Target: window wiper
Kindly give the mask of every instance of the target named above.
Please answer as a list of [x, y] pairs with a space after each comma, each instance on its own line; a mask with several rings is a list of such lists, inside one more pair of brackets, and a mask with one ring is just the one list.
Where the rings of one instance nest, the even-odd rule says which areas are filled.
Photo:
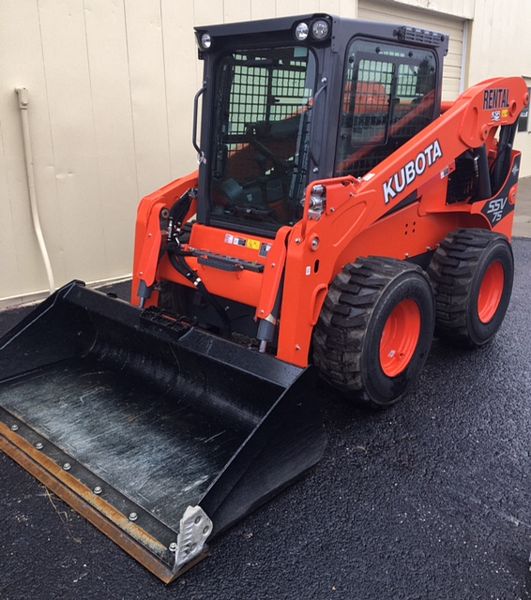
[[328, 81], [326, 77], [322, 77], [321, 82], [321, 86], [312, 98], [308, 100], [308, 109], [302, 113], [300, 123], [297, 144], [297, 153], [298, 159], [294, 162], [295, 166], [289, 192], [289, 200], [294, 212], [299, 210], [298, 201], [301, 195], [310, 159], [318, 170], [318, 161], [309, 147], [309, 141], [312, 131], [312, 122], [313, 110], [319, 97], [327, 87]]
[[[309, 138], [311, 134], [312, 118], [314, 108], [315, 108], [318, 97], [322, 94], [327, 87], [328, 83], [328, 79], [325, 77], [321, 77], [321, 87], [317, 91], [311, 100], [312, 102], [310, 108], [308, 112], [307, 126], [308, 134]], [[319, 164], [312, 151], [310, 151], [310, 159], [318, 169]]]

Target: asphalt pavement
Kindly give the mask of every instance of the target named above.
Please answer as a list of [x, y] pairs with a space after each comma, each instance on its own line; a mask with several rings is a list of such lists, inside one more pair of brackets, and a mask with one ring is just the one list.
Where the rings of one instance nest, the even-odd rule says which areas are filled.
[[[514, 243], [516, 274], [512, 301], [503, 326], [491, 346], [474, 352], [450, 349], [435, 341], [425, 369], [409, 399], [385, 412], [371, 413], [352, 407], [323, 385], [316, 391], [323, 399], [324, 424], [330, 439], [324, 458], [310, 474], [238, 525], [211, 547], [211, 556], [167, 588], [4, 455], [0, 455], [0, 599], [188, 598], [195, 599], [315, 599], [383, 600], [486, 599], [517, 600], [531, 597], [531, 575], [528, 564], [531, 542], [531, 240], [517, 239]], [[0, 314], [0, 334], [22, 316], [20, 311]]]

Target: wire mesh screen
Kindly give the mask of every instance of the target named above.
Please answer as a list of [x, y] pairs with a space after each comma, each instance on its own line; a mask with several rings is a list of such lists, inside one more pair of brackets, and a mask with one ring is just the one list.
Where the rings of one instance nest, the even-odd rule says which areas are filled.
[[252, 66], [245, 64], [240, 64], [248, 58], [243, 55], [234, 55], [233, 84], [231, 88], [229, 108], [229, 133], [241, 134], [245, 132], [246, 124], [264, 120], [266, 116], [269, 72], [265, 66]]
[[271, 77], [271, 93], [275, 100], [271, 105], [269, 114], [270, 120], [275, 121], [282, 120], [291, 116], [295, 115], [306, 102], [310, 96], [310, 91], [305, 87], [306, 73], [306, 62], [298, 61], [290, 61], [288, 68], [277, 68], [272, 70]]
[[419, 67], [407, 64], [398, 64], [398, 78], [396, 95], [402, 99], [405, 98], [414, 99], [417, 95], [417, 88], [419, 72]]
[[310, 97], [312, 91], [305, 87], [306, 77], [306, 61], [279, 59], [274, 62], [266, 60], [255, 54], [233, 54], [233, 84], [231, 88], [229, 107], [229, 125], [228, 130], [230, 134], [244, 134], [247, 126], [252, 123], [278, 121], [297, 115]]
[[281, 224], [292, 223], [299, 218], [301, 207], [299, 202], [307, 173], [310, 113], [307, 109], [312, 96], [316, 75], [315, 55], [306, 47], [292, 47], [240, 50], [226, 54], [217, 66], [215, 93], [213, 148], [210, 161], [212, 172], [212, 215], [216, 218], [254, 228], [258, 226], [274, 232]]
[[336, 159], [336, 175], [350, 174], [358, 177], [367, 173], [397, 148], [425, 127], [433, 117], [435, 98], [435, 59], [432, 53], [389, 45], [375, 47], [371, 42], [355, 41], [351, 45], [350, 56], [345, 75], [339, 137]]
[[379, 142], [385, 141], [387, 126], [387, 121], [391, 95], [391, 88], [393, 73], [393, 63], [380, 61], [363, 59], [359, 63], [356, 79], [354, 83], [355, 92], [351, 94], [350, 104], [354, 119], [352, 125], [351, 140], [352, 144], [359, 144], [366, 141]]
[[398, 136], [406, 140], [413, 136], [430, 122], [433, 115], [433, 106], [434, 94], [433, 90], [434, 70], [424, 59], [419, 65], [409, 64], [397, 64], [397, 82], [392, 115], [390, 122], [392, 135]]

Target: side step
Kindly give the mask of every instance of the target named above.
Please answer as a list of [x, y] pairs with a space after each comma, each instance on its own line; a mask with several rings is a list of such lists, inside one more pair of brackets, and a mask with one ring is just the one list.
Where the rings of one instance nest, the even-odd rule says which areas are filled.
[[85, 288], [82, 282], [72, 282], [47, 299], [0, 341], [0, 448], [167, 584], [206, 555], [207, 543], [290, 483], [321, 458], [326, 443], [314, 390], [313, 370], [301, 369], [199, 330], [134, 307], [125, 302]]

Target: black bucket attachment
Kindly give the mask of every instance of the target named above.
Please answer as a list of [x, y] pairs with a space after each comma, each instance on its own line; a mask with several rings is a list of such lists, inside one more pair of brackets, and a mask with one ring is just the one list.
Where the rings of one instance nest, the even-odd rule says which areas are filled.
[[172, 580], [206, 554], [206, 543], [280, 490], [321, 459], [325, 443], [311, 370], [298, 368], [178, 322], [155, 310], [140, 310], [120, 300], [86, 289], [82, 283], [73, 282], [52, 295], [0, 341], [0, 448], [165, 582]]

